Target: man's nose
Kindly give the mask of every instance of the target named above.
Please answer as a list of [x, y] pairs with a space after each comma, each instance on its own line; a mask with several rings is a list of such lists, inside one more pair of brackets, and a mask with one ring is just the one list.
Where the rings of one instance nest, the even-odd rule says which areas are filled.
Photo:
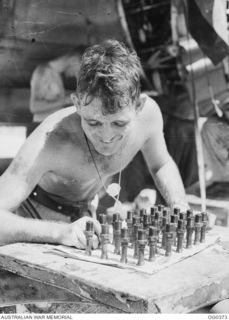
[[103, 142], [107, 142], [107, 143], [112, 141], [114, 137], [114, 133], [110, 125], [103, 125], [101, 129], [101, 135]]

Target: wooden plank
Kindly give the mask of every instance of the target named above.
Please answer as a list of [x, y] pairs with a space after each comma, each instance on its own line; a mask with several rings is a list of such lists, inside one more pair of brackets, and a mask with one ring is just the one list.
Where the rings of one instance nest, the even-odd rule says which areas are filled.
[[157, 313], [187, 313], [205, 305], [209, 305], [222, 299], [229, 297], [229, 269], [226, 267], [229, 263], [229, 236], [227, 228], [219, 227], [215, 227], [212, 232], [218, 233], [221, 237], [222, 241], [210, 248], [169, 267], [153, 275], [149, 275], [130, 270], [117, 268], [69, 259], [50, 254], [44, 253], [47, 249], [47, 245], [32, 244], [14, 244], [6, 246], [0, 248], [0, 267], [38, 281], [65, 289], [80, 297], [101, 303], [118, 309], [124, 312]]
[[18, 302], [22, 303], [26, 303], [38, 301], [57, 302], [65, 301], [74, 302], [80, 301], [77, 296], [67, 291], [62, 289], [56, 290], [56, 287], [51, 286], [26, 278], [17, 275], [7, 271], [0, 270], [0, 306], [7, 306], [17, 304]]
[[[27, 309], [31, 312], [40, 313], [46, 312], [47, 313], [117, 313], [119, 310], [109, 307], [95, 301], [80, 298], [74, 294], [64, 289], [59, 288], [33, 280], [29, 279], [7, 271], [0, 270], [0, 314], [2, 309], [6, 314], [9, 308], [5, 307], [14, 306], [14, 313], [16, 312], [15, 305], [22, 304], [26, 304]], [[46, 302], [46, 305], [41, 304], [41, 302]]]

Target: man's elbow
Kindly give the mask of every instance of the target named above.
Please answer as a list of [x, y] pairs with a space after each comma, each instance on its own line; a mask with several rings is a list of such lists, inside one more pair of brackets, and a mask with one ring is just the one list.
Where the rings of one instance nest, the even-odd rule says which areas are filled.
[[15, 236], [14, 229], [18, 225], [16, 220], [17, 218], [15, 214], [9, 211], [4, 209], [0, 209], [0, 227], [1, 225], [0, 232], [0, 246], [1, 246], [16, 242]]
[[160, 161], [159, 160], [157, 164], [154, 164], [150, 169], [151, 173], [155, 176], [159, 172], [165, 168], [169, 167], [172, 168], [176, 168], [177, 170], [177, 167], [174, 161], [170, 155], [167, 156], [167, 157]]
[[6, 203], [8, 204], [2, 203], [0, 201], [0, 211], [8, 211], [13, 213], [17, 210], [18, 206], [16, 206]]

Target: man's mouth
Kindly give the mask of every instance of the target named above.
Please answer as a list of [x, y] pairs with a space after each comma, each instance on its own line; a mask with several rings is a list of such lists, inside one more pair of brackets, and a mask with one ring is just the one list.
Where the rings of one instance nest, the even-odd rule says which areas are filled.
[[122, 137], [120, 136], [116, 136], [118, 137], [112, 138], [112, 140], [108, 141], [100, 140], [101, 143], [106, 145], [110, 145], [117, 142], [121, 140]]
[[102, 141], [101, 139], [101, 143], [108, 145], [113, 143], [114, 141], [115, 140], [109, 141]]

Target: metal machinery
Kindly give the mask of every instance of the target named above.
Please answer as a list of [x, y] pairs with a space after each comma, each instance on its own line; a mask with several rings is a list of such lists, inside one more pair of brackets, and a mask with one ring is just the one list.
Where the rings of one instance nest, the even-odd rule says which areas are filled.
[[146, 77], [143, 86], [144, 90], [149, 90], [151, 95], [168, 97], [175, 102], [176, 108], [171, 104], [169, 107], [172, 113], [181, 118], [192, 120], [194, 117], [192, 108], [192, 104], [194, 92], [200, 108], [200, 115], [207, 116], [216, 110], [215, 100], [219, 105], [223, 103], [228, 96], [228, 61], [214, 65], [203, 53], [197, 43], [190, 35], [187, 29], [187, 25], [185, 17], [185, 12], [184, 1], [165, 0], [161, 1], [149, 0], [141, 0], [137, 1], [123, 0], [123, 5], [128, 26], [132, 42], [140, 57], [142, 62]]
[[170, 21], [171, 1], [169, 0], [162, 1], [148, 0], [141, 0], [137, 1], [123, 0], [123, 4], [126, 19], [132, 42], [142, 62], [146, 77], [144, 85], [144, 89], [154, 89], [156, 94], [162, 94], [168, 92], [170, 86], [177, 76], [175, 60], [169, 53], [169, 47], [172, 43], [171, 26]]
[[[180, 37], [184, 44], [182, 52], [186, 54], [184, 60], [179, 58], [173, 45], [172, 26], [173, 18], [171, 14], [172, 0], [99, 0], [95, 1], [85, 0], [60, 0], [39, 2], [35, 0], [1, 0], [0, 5], [0, 109], [2, 110], [2, 103], [7, 104], [8, 115], [7, 120], [19, 120], [10, 117], [10, 108], [14, 108], [14, 113], [17, 113], [17, 107], [14, 103], [18, 104], [18, 110], [28, 107], [29, 83], [32, 72], [37, 65], [72, 51], [82, 52], [85, 47], [98, 42], [106, 38], [115, 38], [127, 43], [135, 48], [141, 60], [144, 72], [142, 84], [142, 89], [148, 91], [151, 96], [169, 95], [178, 96], [183, 90], [184, 81], [189, 81], [187, 76], [184, 80], [184, 75], [188, 73], [186, 69], [181, 72], [181, 66], [187, 64], [187, 51], [185, 47], [186, 36]], [[5, 121], [5, 117], [1, 115], [0, 120]], [[16, 101], [23, 100], [22, 106]], [[218, 85], [222, 88], [222, 82]], [[215, 68], [211, 66], [211, 71]], [[3, 113], [7, 111], [4, 108]]]

